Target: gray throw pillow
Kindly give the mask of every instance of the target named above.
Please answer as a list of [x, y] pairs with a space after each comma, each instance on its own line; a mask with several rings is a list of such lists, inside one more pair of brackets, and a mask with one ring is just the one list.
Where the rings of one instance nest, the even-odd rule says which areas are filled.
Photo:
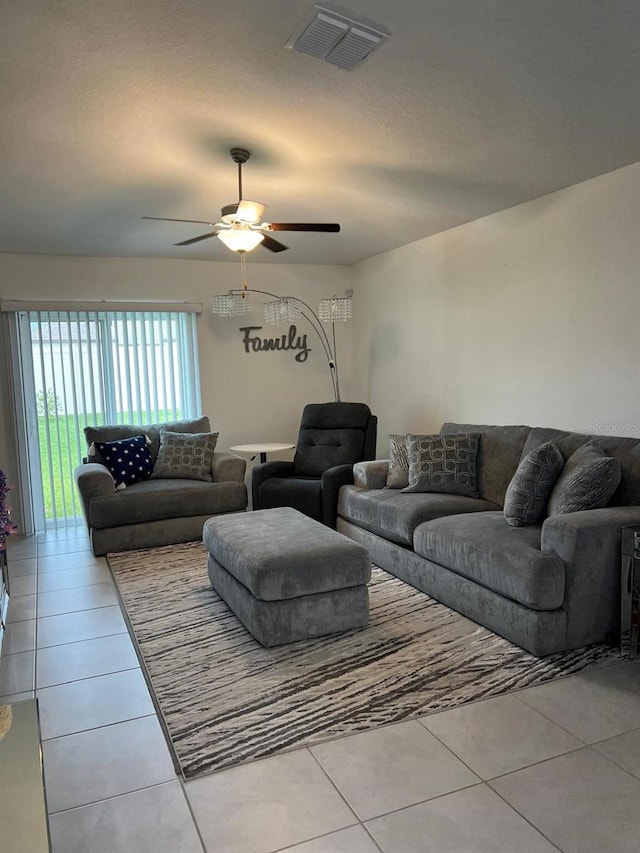
[[620, 467], [616, 459], [609, 457], [599, 448], [592, 444], [586, 444], [577, 449], [569, 458], [549, 497], [548, 516], [605, 507], [619, 485], [621, 477]]
[[478, 498], [479, 494], [477, 486], [477, 456], [480, 434], [470, 433], [454, 434], [418, 435], [409, 434], [406, 436], [409, 464], [409, 485], [401, 492], [432, 492], [453, 494]]
[[409, 465], [406, 436], [397, 434], [389, 434], [389, 465], [386, 483], [386, 488], [395, 489], [401, 489], [408, 486]]
[[504, 504], [504, 516], [509, 525], [517, 527], [537, 524], [542, 521], [549, 496], [564, 466], [564, 457], [556, 444], [548, 441], [532, 451], [522, 459], [507, 489]]
[[201, 480], [211, 482], [213, 478], [211, 472], [213, 455], [219, 433], [181, 433], [168, 431], [161, 428], [159, 432], [160, 438], [160, 445], [152, 476], [154, 478], [175, 478]]

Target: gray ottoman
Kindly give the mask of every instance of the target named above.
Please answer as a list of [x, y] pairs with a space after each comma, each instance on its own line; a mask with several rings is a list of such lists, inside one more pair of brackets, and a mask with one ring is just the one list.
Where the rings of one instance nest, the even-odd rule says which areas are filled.
[[277, 508], [245, 513], [234, 513], [211, 518], [204, 524], [203, 541], [209, 553], [208, 571], [212, 586], [256, 639], [264, 646], [273, 646], [368, 625], [369, 613], [367, 583], [371, 576], [371, 564], [367, 551], [359, 544], [291, 508]]

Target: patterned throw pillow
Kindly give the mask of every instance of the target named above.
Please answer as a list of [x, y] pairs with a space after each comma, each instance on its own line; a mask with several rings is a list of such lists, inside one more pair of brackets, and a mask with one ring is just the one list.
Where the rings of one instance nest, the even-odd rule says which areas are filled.
[[408, 482], [409, 466], [406, 436], [397, 434], [389, 434], [389, 465], [386, 483], [386, 488], [395, 489], [401, 489], [408, 486]]
[[[95, 448], [100, 454], [106, 466], [114, 478], [117, 488], [121, 489], [136, 482], [149, 478], [153, 470], [153, 462], [149, 448], [150, 440], [147, 436], [142, 434], [134, 437], [108, 442], [94, 442]], [[93, 455], [90, 447], [89, 456]]]
[[409, 486], [401, 490], [406, 493], [417, 492], [438, 492], [478, 498], [479, 494], [477, 486], [477, 456], [480, 434], [470, 433], [459, 434], [421, 435], [406, 435], [409, 464]]
[[200, 480], [211, 482], [212, 478], [211, 470], [213, 455], [219, 433], [179, 433], [161, 429], [159, 430], [160, 440], [160, 445], [153, 472], [153, 478], [176, 478]]
[[517, 527], [538, 524], [543, 518], [549, 496], [564, 466], [564, 457], [556, 444], [547, 442], [532, 451], [522, 459], [507, 489], [504, 504], [504, 519], [512, 526]]
[[587, 444], [578, 448], [569, 458], [549, 497], [548, 516], [562, 514], [605, 507], [620, 483], [621, 471], [617, 460], [608, 456], [599, 448], [593, 444]]

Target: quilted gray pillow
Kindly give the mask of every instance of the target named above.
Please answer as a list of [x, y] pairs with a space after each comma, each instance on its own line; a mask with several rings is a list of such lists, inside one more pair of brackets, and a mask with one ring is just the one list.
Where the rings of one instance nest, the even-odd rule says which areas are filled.
[[548, 441], [532, 451], [522, 459], [507, 489], [504, 504], [504, 519], [512, 526], [518, 527], [536, 524], [542, 521], [549, 496], [564, 466], [564, 459], [557, 445]]
[[616, 459], [607, 456], [600, 448], [592, 444], [587, 444], [578, 448], [569, 458], [549, 497], [548, 515], [562, 514], [605, 507], [617, 488], [621, 478], [621, 469]]
[[479, 494], [477, 486], [477, 456], [480, 434], [470, 433], [452, 434], [422, 435], [409, 434], [406, 436], [409, 464], [409, 485], [401, 491], [406, 493], [417, 492], [436, 492], [461, 495], [478, 498]]
[[213, 455], [219, 433], [181, 433], [168, 431], [161, 428], [159, 432], [160, 438], [160, 445], [152, 476], [154, 478], [175, 478], [201, 480], [211, 482], [213, 478], [211, 472]]
[[395, 489], [401, 489], [408, 486], [409, 465], [406, 436], [397, 434], [389, 434], [389, 466], [386, 483], [386, 488]]

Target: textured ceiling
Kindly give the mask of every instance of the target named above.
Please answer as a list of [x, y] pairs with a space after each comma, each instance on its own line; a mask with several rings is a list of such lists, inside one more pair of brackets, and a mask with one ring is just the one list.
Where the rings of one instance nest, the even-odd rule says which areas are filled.
[[320, 4], [389, 32], [392, 37], [359, 69], [349, 72], [283, 47], [313, 7], [307, 0], [0, 0], [0, 252], [237, 260], [216, 238], [182, 249], [171, 244], [207, 230], [205, 226], [140, 221], [142, 215], [217, 220], [221, 206], [236, 200], [236, 170], [227, 153], [232, 144], [248, 147], [254, 153], [244, 172], [245, 196], [268, 203], [267, 220], [340, 221], [341, 234], [280, 234], [290, 251], [276, 255], [258, 247], [251, 262], [350, 263], [640, 160], [640, 1], [631, 0], [328, 0]]

